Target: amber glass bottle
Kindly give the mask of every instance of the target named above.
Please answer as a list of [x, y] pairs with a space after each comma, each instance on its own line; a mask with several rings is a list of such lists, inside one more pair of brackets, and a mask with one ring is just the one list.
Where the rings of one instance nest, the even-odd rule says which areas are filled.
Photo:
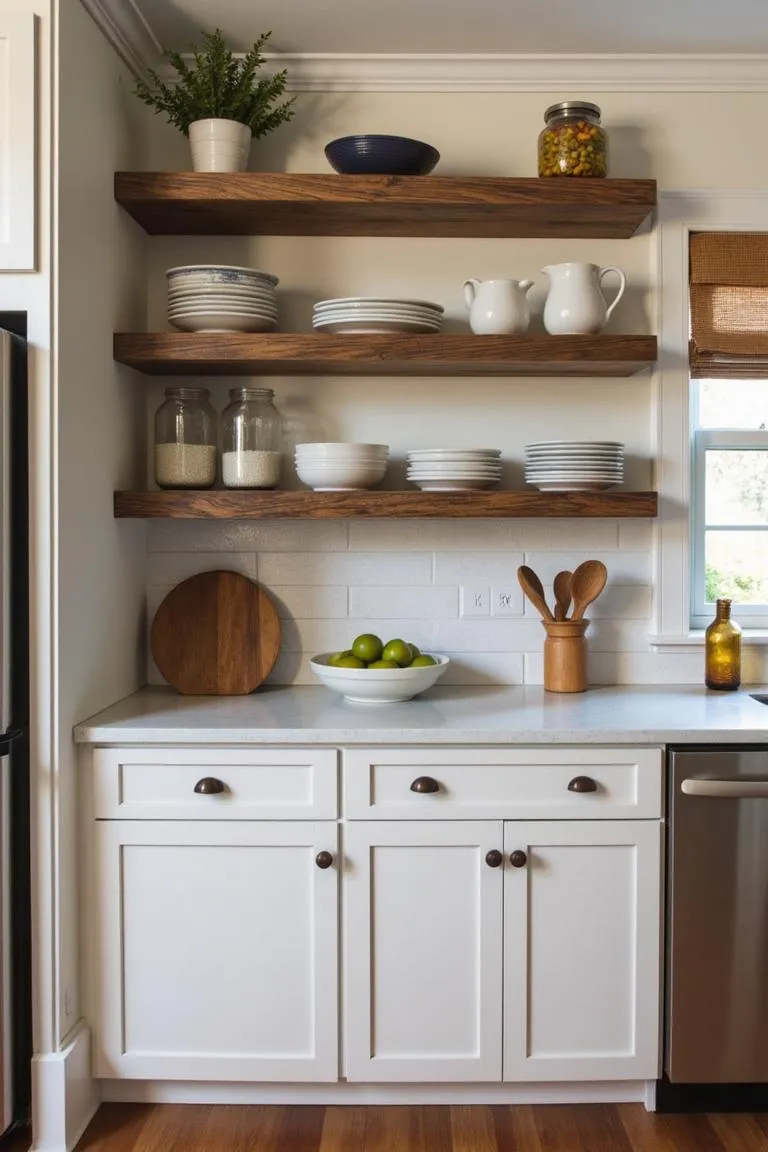
[[741, 681], [741, 639], [742, 631], [739, 625], [731, 620], [731, 599], [718, 599], [716, 605], [716, 617], [706, 630], [705, 675], [706, 686], [711, 689], [728, 691], [738, 689]]

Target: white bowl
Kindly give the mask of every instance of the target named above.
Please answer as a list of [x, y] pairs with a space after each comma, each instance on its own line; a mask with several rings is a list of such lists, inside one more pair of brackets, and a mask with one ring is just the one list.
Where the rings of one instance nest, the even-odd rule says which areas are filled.
[[432, 687], [450, 664], [449, 657], [431, 654], [437, 662], [434, 666], [394, 669], [359, 669], [337, 668], [330, 665], [329, 660], [333, 653], [325, 653], [310, 659], [310, 668], [326, 686], [342, 694], [345, 699], [356, 703], [377, 704], [397, 703], [408, 700]]
[[389, 446], [377, 444], [334, 442], [321, 442], [317, 443], [304, 443], [295, 445], [296, 454], [308, 452], [327, 458], [335, 458], [359, 452], [384, 456], [388, 454]]
[[217, 333], [274, 331], [277, 326], [276, 317], [262, 317], [255, 314], [225, 313], [203, 313], [176, 314], [168, 320], [175, 327], [183, 331]]
[[302, 482], [318, 491], [340, 491], [374, 487], [383, 479], [386, 472], [386, 462], [373, 463], [349, 461], [329, 462], [324, 463], [296, 461], [296, 473]]

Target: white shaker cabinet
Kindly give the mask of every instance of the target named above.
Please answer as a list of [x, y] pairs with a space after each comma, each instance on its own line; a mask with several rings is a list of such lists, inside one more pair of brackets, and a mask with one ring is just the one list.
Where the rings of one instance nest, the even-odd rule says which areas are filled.
[[349, 823], [345, 829], [346, 953], [346, 1075], [350, 1081], [428, 1082], [433, 1081], [501, 1081], [501, 1057], [503, 830], [501, 822], [386, 822]]
[[334, 1081], [338, 1078], [337, 1021], [338, 832], [336, 822], [129, 821], [96, 821], [95, 840], [96, 959], [94, 964], [96, 1019], [96, 1074], [103, 1077], [210, 1080]]
[[505, 823], [504, 928], [504, 1080], [509, 1081], [652, 1079], [658, 1075], [661, 824], [653, 821], [561, 821]]

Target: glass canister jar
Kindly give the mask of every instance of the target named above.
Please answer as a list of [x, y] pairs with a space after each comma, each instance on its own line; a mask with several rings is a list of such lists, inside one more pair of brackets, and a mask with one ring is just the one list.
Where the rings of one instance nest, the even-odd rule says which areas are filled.
[[209, 489], [216, 481], [217, 435], [217, 415], [209, 401], [209, 390], [199, 387], [170, 387], [165, 389], [165, 400], [155, 414], [155, 479], [159, 487], [167, 489]]
[[545, 127], [538, 139], [538, 169], [540, 177], [568, 176], [575, 177], [606, 177], [608, 172], [608, 136], [601, 124], [601, 109], [597, 105], [587, 102], [565, 101], [548, 107], [545, 113]]
[[282, 418], [273, 403], [274, 393], [270, 388], [240, 387], [230, 390], [230, 403], [222, 415], [222, 480], [225, 487], [243, 489], [272, 489], [279, 485], [282, 456]]

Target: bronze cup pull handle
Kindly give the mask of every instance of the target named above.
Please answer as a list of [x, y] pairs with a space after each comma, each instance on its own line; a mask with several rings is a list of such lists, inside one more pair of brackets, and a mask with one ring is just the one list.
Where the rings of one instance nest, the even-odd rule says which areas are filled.
[[499, 868], [503, 862], [503, 854], [498, 850], [490, 850], [486, 855], [485, 860], [487, 865], [492, 868]]
[[427, 776], [422, 776], [415, 779], [410, 786], [410, 791], [420, 794], [433, 794], [440, 791], [440, 784], [434, 778]]
[[206, 777], [199, 780], [194, 787], [194, 793], [201, 795], [215, 795], [224, 793], [227, 789], [226, 785], [219, 779], [212, 777]]
[[587, 776], [578, 776], [570, 780], [567, 786], [568, 791], [581, 794], [592, 793], [597, 792], [598, 786], [595, 780]]
[[527, 862], [527, 855], [525, 851], [521, 850], [514, 850], [510, 856], [510, 864], [516, 868], [522, 868], [526, 866]]
[[327, 851], [322, 851], [317, 854], [315, 861], [316, 864], [319, 869], [324, 870], [330, 868], [333, 863], [333, 855]]

